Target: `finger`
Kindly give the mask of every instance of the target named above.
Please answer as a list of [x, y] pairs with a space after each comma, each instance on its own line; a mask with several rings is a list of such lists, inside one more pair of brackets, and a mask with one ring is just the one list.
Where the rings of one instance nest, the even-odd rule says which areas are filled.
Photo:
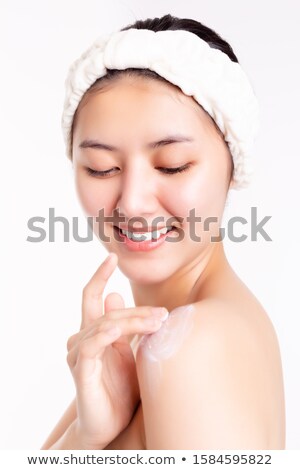
[[[120, 336], [125, 336], [131, 334], [147, 334], [155, 332], [161, 327], [163, 320], [158, 315], [151, 315], [153, 316], [141, 317], [131, 317], [119, 319], [116, 321], [109, 318], [104, 321], [99, 325], [90, 330], [84, 337], [71, 348], [67, 356], [67, 361], [69, 365], [75, 366], [77, 359], [77, 357], [82, 349], [85, 351], [83, 344], [86, 342], [94, 347], [92, 350], [95, 358], [100, 356], [103, 352], [102, 347], [102, 335], [106, 336], [106, 332], [110, 329], [115, 328], [119, 329], [119, 333], [108, 345], [119, 340]], [[95, 340], [90, 341], [92, 337]], [[100, 349], [97, 349], [98, 345]]]
[[[84, 338], [93, 334], [101, 328], [101, 324], [110, 320], [110, 325], [112, 321], [126, 319], [130, 320], [134, 317], [138, 317], [142, 318], [151, 317], [157, 315], [157, 311], [162, 310], [162, 318], [168, 314], [167, 309], [163, 308], [154, 308], [150, 306], [141, 306], [139, 307], [127, 308], [119, 310], [112, 310], [104, 315], [102, 315], [100, 319], [95, 320], [94, 323], [85, 328], [81, 330], [77, 333], [69, 337], [67, 342], [67, 346], [68, 352], [78, 343]], [[128, 334], [135, 334], [135, 331], [132, 331]]]
[[118, 310], [125, 309], [125, 303], [122, 296], [118, 293], [116, 292], [112, 292], [107, 295], [104, 301], [104, 314], [106, 314], [111, 311], [114, 310]]
[[83, 290], [82, 303], [82, 320], [80, 329], [84, 329], [89, 325], [93, 323], [96, 319], [101, 317], [103, 309], [102, 308], [102, 296], [106, 285], [109, 278], [117, 265], [118, 260], [118, 256], [112, 252], [99, 267]]
[[[116, 292], [111, 292], [113, 293], [108, 294], [105, 299], [104, 302], [104, 315], [111, 317], [110, 316], [112, 311], [115, 310], [121, 310], [125, 309], [125, 303], [123, 298], [120, 294]], [[129, 337], [123, 335], [118, 338], [117, 338], [116, 342], [129, 344]]]
[[90, 359], [94, 360], [97, 358], [101, 358], [106, 347], [110, 345], [121, 333], [120, 329], [116, 327], [110, 327], [95, 335], [91, 336], [75, 346], [67, 355], [67, 362], [70, 368], [74, 368], [77, 364], [78, 360]]

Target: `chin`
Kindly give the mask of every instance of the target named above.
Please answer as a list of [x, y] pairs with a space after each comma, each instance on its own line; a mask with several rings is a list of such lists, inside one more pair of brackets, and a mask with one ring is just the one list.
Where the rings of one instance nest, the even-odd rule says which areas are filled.
[[166, 262], [161, 259], [153, 260], [155, 259], [149, 260], [149, 264], [146, 259], [137, 260], [133, 261], [129, 260], [123, 260], [120, 254], [119, 259], [118, 267], [120, 270], [128, 280], [134, 283], [145, 285], [149, 285], [154, 284], [161, 283], [165, 281], [171, 277], [174, 271], [170, 265], [166, 266]]

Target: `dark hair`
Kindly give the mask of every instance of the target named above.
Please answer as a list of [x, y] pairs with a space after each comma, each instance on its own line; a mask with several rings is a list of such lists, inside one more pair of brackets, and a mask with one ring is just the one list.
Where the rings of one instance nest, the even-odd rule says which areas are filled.
[[[176, 17], [168, 14], [161, 17], [151, 18], [143, 20], [138, 20], [134, 23], [123, 27], [120, 31], [132, 29], [147, 29], [155, 32], [169, 30], [184, 30], [189, 31], [208, 43], [211, 48], [218, 49], [224, 53], [234, 62], [239, 62], [230, 44], [212, 29], [193, 19]], [[148, 69], [134, 68], [128, 68], [123, 70], [113, 69], [109, 69], [106, 75], [96, 80], [86, 92], [84, 98], [95, 92], [98, 92], [110, 83], [114, 82], [119, 77], [125, 76], [134, 77], [141, 77], [158, 80], [170, 84], [166, 79], [162, 77], [154, 71]], [[71, 139], [72, 139], [76, 116], [78, 108], [75, 113], [71, 130]], [[214, 120], [211, 119], [217, 130], [221, 135], [221, 132]]]
[[147, 29], [155, 32], [169, 30], [184, 30], [189, 31], [208, 43], [210, 47], [221, 50], [224, 53], [234, 62], [239, 62], [230, 45], [213, 30], [199, 22], [195, 20], [187, 18], [179, 18], [168, 14], [160, 18], [156, 17], [156, 18], [136, 21], [136, 22], [121, 29], [123, 31], [134, 28], [137, 29]]

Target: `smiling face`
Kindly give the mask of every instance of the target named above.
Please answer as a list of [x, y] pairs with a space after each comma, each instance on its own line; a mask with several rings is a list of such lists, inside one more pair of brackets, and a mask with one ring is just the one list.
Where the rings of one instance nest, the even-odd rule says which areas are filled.
[[[109, 251], [118, 253], [120, 270], [133, 282], [148, 283], [160, 282], [179, 272], [185, 272], [189, 264], [201, 259], [216, 244], [210, 242], [212, 236], [218, 234], [232, 170], [232, 159], [227, 146], [208, 115], [192, 98], [185, 95], [177, 87], [159, 81], [136, 77], [122, 77], [102, 90], [87, 97], [78, 110], [73, 132], [73, 165], [78, 196], [86, 215], [97, 218], [99, 210], [103, 210], [105, 216], [111, 216], [116, 209], [124, 218], [120, 225], [129, 225], [132, 219], [142, 218], [149, 231], [155, 226], [155, 219], [159, 220], [158, 227], [166, 226], [169, 219], [179, 227], [179, 233], [172, 232], [161, 245], [150, 251], [132, 251], [115, 233], [112, 222], [103, 222], [105, 239], [101, 234], [101, 241]], [[204, 219], [215, 216], [219, 222], [212, 222], [204, 231]], [[171, 136], [182, 137], [187, 141], [170, 143]], [[181, 167], [185, 170], [171, 174], [163, 170]], [[94, 222], [94, 233], [99, 236], [99, 224]], [[201, 221], [187, 220], [188, 215], [192, 218], [194, 212], [195, 217], [201, 217]], [[90, 174], [89, 169], [106, 174]], [[142, 227], [136, 221], [134, 227]], [[155, 145], [159, 141], [165, 141]]]

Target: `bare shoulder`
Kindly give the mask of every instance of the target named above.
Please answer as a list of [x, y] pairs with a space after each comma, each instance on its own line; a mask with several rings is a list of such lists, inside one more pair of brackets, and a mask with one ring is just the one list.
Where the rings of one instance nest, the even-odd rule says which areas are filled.
[[285, 442], [284, 404], [283, 385], [280, 354], [276, 333], [267, 314], [253, 296], [246, 294], [232, 301], [214, 298], [206, 299], [172, 311], [168, 319], [157, 333], [142, 338], [137, 351], [137, 366], [144, 417], [146, 448], [169, 449], [237, 448], [269, 449], [284, 448]]
[[[228, 348], [234, 347], [242, 344], [249, 347], [254, 359], [256, 354], [262, 359], [275, 361], [280, 360], [280, 355], [278, 339], [273, 325], [268, 315], [261, 305], [256, 301], [255, 297], [250, 294], [246, 297], [235, 298], [231, 301], [215, 298], [211, 298], [200, 301], [193, 304], [194, 312], [194, 319], [195, 327], [192, 332], [191, 336], [200, 347], [203, 343]], [[202, 342], [197, 340], [201, 338]]]
[[[242, 289], [242, 295], [224, 303], [222, 309], [220, 300], [213, 299], [197, 306], [199, 331], [195, 332], [195, 336], [200, 335], [202, 343], [206, 337], [206, 345], [202, 351], [209, 355], [212, 365], [227, 367], [227, 380], [231, 382], [231, 391], [244, 408], [248, 410], [254, 418], [252, 425], [263, 430], [262, 439], [265, 443], [265, 448], [276, 449], [285, 449], [285, 403], [283, 374], [280, 347], [277, 335], [271, 320], [266, 311], [250, 291]], [[204, 311], [209, 312], [208, 316], [204, 315]]]

